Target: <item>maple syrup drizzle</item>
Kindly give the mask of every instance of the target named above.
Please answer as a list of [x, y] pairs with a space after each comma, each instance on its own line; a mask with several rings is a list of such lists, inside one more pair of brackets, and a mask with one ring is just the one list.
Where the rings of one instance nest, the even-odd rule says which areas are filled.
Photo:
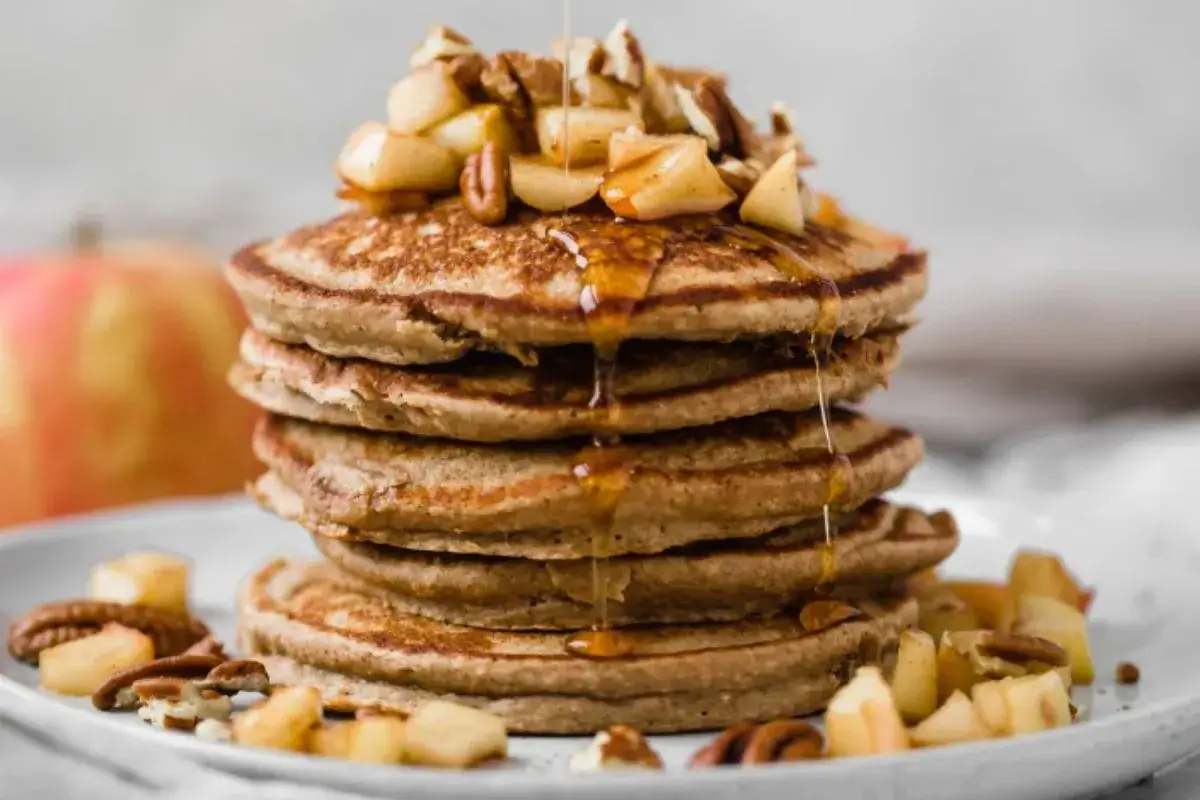
[[633, 644], [610, 626], [608, 609], [609, 593], [609, 565], [618, 505], [628, 489], [636, 465], [633, 452], [621, 443], [619, 432], [620, 403], [616, 393], [619, 348], [628, 333], [631, 316], [645, 296], [662, 255], [666, 231], [656, 226], [631, 226], [614, 221], [581, 224], [549, 230], [546, 235], [572, 254], [581, 273], [582, 286], [579, 301], [594, 349], [594, 385], [589, 407], [596, 415], [594, 439], [577, 455], [573, 469], [591, 514], [592, 596], [595, 619], [592, 628], [569, 636], [566, 646], [569, 653], [586, 658], [603, 659], [629, 655]]
[[847, 490], [851, 465], [848, 458], [838, 451], [830, 423], [829, 404], [823, 385], [822, 357], [828, 365], [840, 313], [840, 295], [836, 283], [813, 265], [790, 246], [759, 230], [742, 225], [717, 227], [720, 237], [726, 244], [763, 253], [776, 268], [794, 280], [815, 285], [818, 293], [818, 313], [807, 348], [814, 365], [814, 377], [825, 449], [829, 458], [826, 491], [822, 506], [824, 540], [821, 546], [821, 566], [818, 589], [828, 588], [837, 578], [838, 566], [835, 542], [838, 528], [832, 514]]
[[[571, 90], [570, 77], [570, 61], [572, 48], [571, 31], [570, 0], [562, 0], [563, 22], [563, 43], [562, 88], [561, 103], [563, 110], [563, 124], [562, 129], [564, 154], [570, 154], [570, 127], [569, 123]], [[568, 179], [570, 175], [570, 165], [568, 157], [564, 157], [564, 174]]]

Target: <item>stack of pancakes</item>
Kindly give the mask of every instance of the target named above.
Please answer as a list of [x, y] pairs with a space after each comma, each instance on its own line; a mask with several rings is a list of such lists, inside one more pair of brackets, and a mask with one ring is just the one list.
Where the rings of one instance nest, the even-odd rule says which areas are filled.
[[[617, 722], [656, 732], [704, 729], [819, 710], [858, 664], [886, 662], [917, 611], [905, 588], [910, 577], [941, 562], [957, 543], [952, 519], [881, 501], [922, 457], [917, 435], [843, 408], [823, 404], [857, 400], [885, 381], [898, 360], [898, 340], [926, 286], [924, 255], [811, 224], [804, 238], [772, 233], [774, 253], [728, 240], [728, 214], [660, 220], [653, 227], [662, 243], [645, 296], [626, 306], [612, 399], [598, 400], [596, 362], [582, 259], [563, 245], [614, 225], [606, 210], [547, 216], [524, 210], [495, 228], [478, 224], [453, 197], [424, 211], [378, 216], [358, 211], [239, 252], [228, 270], [253, 319], [231, 379], [238, 391], [270, 412], [256, 432], [255, 450], [269, 470], [251, 489], [262, 506], [307, 528], [325, 559], [318, 563], [275, 562], [248, 579], [240, 610], [241, 647], [267, 664], [274, 682], [319, 685], [330, 708], [404, 711], [435, 695], [497, 712], [515, 732], [588, 733]], [[586, 478], [598, 460], [620, 461], [618, 488], [602, 503]], [[779, 251], [801, 258], [813, 281], [780, 271]], [[809, 335], [833, 310], [837, 328], [815, 348]], [[623, 222], [633, 236], [647, 223]]]

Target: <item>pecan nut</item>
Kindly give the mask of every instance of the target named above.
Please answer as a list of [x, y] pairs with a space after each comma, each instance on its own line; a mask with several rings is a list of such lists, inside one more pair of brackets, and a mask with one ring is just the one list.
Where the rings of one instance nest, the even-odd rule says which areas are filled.
[[1069, 657], [1067, 651], [1057, 643], [1037, 636], [989, 631], [980, 638], [976, 648], [984, 655], [1002, 659], [1009, 662], [1022, 663], [1029, 661], [1040, 661], [1054, 668], [1069, 666]]
[[128, 709], [136, 707], [138, 703], [137, 695], [130, 690], [135, 682], [150, 679], [177, 679], [196, 680], [203, 679], [216, 667], [224, 663], [224, 658], [208, 655], [181, 655], [160, 659], [125, 670], [109, 678], [92, 696], [92, 703], [98, 710]]
[[538, 147], [537, 135], [533, 123], [533, 107], [529, 96], [518, 80], [513, 64], [506, 53], [499, 53], [483, 68], [479, 77], [480, 90], [485, 97], [501, 107], [517, 138], [522, 151], [536, 151]]
[[469, 155], [459, 179], [463, 205], [476, 220], [485, 225], [497, 225], [503, 222], [508, 211], [509, 173], [508, 156], [496, 142], [488, 141], [480, 152]]
[[245, 659], [236, 659], [227, 661], [213, 668], [204, 679], [196, 684], [203, 689], [212, 689], [222, 694], [230, 695], [246, 692], [265, 694], [269, 688], [269, 676], [263, 664], [257, 661]]
[[187, 614], [143, 606], [88, 600], [71, 600], [42, 605], [32, 610], [11, 625], [8, 636], [8, 650], [15, 659], [35, 663], [41, 651], [49, 647], [96, 633], [106, 624], [115, 623], [141, 631], [154, 641], [156, 654], [161, 657], [179, 654], [195, 643], [209, 635], [209, 630], [203, 623]]
[[824, 738], [819, 730], [803, 720], [773, 720], [765, 724], [742, 723], [729, 728], [693, 755], [689, 761], [689, 767], [700, 768], [722, 765], [741, 764], [745, 765], [821, 759], [824, 749]]

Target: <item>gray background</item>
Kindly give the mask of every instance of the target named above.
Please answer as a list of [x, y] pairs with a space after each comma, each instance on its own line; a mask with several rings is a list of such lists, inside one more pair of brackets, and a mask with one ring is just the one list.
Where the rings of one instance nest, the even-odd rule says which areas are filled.
[[[1182, 0], [741, 0], [573, 1], [576, 32], [600, 34], [625, 15], [653, 57], [666, 62], [713, 65], [731, 75], [735, 97], [748, 113], [759, 114], [776, 98], [787, 100], [820, 164], [811, 181], [840, 195], [853, 211], [910, 234], [933, 252], [934, 288], [909, 347], [909, 365], [884, 403], [947, 442], [974, 444], [1035, 425], [1075, 422], [1132, 402], [1191, 403], [1200, 352], [1200, 242], [1195, 229], [1200, 203], [1199, 3]], [[405, 2], [394, 0], [0, 0], [0, 251], [33, 248], [60, 240], [81, 208], [101, 214], [114, 236], [171, 235], [204, 243], [217, 252], [333, 213], [331, 161], [348, 132], [362, 119], [383, 116], [387, 86], [407, 71], [408, 54], [432, 23], [445, 20], [487, 48], [545, 49], [561, 27], [559, 0]]]

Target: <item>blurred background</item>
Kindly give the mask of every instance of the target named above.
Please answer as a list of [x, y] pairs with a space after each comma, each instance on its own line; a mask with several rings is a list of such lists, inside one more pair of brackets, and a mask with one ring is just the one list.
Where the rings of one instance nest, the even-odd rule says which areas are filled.
[[[926, 433], [936, 454], [916, 483], [987, 491], [1047, 489], [1083, 479], [1109, 490], [1134, 470], [1139, 486], [1160, 487], [1200, 450], [1200, 275], [1200, 108], [1194, 84], [1200, 77], [1200, 3], [1183, 0], [848, 0], [822, 3], [806, 0], [573, 0], [573, 32], [600, 35], [625, 16], [656, 61], [710, 66], [728, 73], [740, 108], [760, 117], [774, 99], [786, 101], [819, 164], [810, 181], [840, 197], [851, 211], [910, 236], [932, 252], [933, 288], [907, 346], [905, 367], [875, 408]], [[359, 120], [382, 117], [387, 86], [407, 71], [408, 56], [430, 25], [444, 21], [484, 48], [544, 49], [561, 28], [560, 0], [443, 0], [421, 3], [390, 0], [0, 0], [0, 262], [15, 263], [14, 255], [60, 252], [81, 214], [100, 219], [107, 238], [170, 241], [149, 260], [181, 261], [180, 244], [221, 258], [238, 245], [334, 214], [332, 159]], [[239, 322], [230, 311], [227, 322], [194, 328], [199, 352], [224, 353]], [[17, 382], [24, 352], [12, 332], [0, 347], [0, 387]], [[6, 286], [0, 270], [0, 322], [8, 326], [29, 299]], [[0, 423], [20, 416], [0, 400]]]

